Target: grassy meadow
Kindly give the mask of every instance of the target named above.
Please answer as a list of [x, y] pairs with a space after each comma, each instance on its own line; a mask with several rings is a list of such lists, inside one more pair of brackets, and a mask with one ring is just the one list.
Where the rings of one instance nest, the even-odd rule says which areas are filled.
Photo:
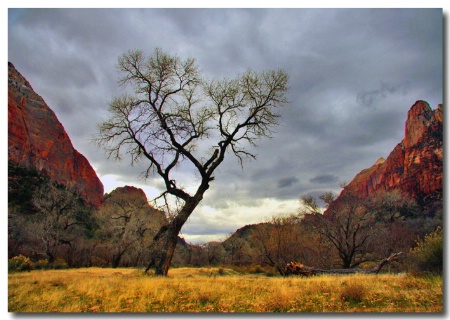
[[78, 269], [33, 271], [9, 274], [8, 285], [8, 312], [15, 312], [443, 312], [443, 298], [442, 277], [416, 277], [408, 274], [352, 275], [341, 276], [335, 275], [325, 275], [308, 278], [294, 277], [270, 277], [260, 274], [239, 274], [231, 269], [213, 268], [175, 268], [170, 270], [168, 278], [145, 275], [141, 270], [131, 269], [84, 268]]

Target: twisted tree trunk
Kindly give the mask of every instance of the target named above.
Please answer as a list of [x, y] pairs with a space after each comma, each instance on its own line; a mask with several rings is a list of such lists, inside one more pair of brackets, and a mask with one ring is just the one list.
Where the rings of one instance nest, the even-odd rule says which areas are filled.
[[191, 214], [195, 209], [202, 199], [204, 193], [209, 187], [208, 183], [203, 183], [200, 187], [195, 196], [188, 199], [179, 213], [166, 225], [162, 226], [153, 239], [151, 258], [151, 260], [145, 271], [146, 274], [153, 266], [155, 269], [155, 274], [158, 275], [167, 276], [178, 240], [178, 236], [181, 229]]

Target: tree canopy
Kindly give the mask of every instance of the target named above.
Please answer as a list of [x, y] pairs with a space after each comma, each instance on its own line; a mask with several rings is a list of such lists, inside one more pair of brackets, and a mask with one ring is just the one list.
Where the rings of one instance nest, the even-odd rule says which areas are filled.
[[[177, 235], [187, 219], [201, 200], [210, 183], [214, 178], [213, 173], [222, 162], [229, 151], [236, 156], [242, 165], [244, 159], [257, 157], [249, 147], [255, 146], [260, 138], [270, 136], [280, 114], [281, 107], [287, 103], [286, 97], [288, 76], [283, 70], [273, 70], [258, 72], [249, 70], [233, 79], [211, 80], [203, 77], [193, 58], [183, 59], [168, 54], [158, 48], [148, 57], [140, 50], [132, 50], [118, 58], [118, 68], [121, 73], [120, 84], [131, 86], [134, 92], [113, 98], [110, 104], [110, 118], [99, 124], [99, 133], [96, 142], [107, 151], [109, 158], [122, 159], [126, 154], [130, 159], [132, 164], [146, 160], [148, 164], [144, 173], [145, 178], [155, 173], [164, 180], [165, 189], [161, 196], [165, 199], [166, 207], [172, 218], [170, 225], [157, 234], [155, 240], [165, 233], [172, 233]], [[194, 194], [189, 194], [176, 178], [174, 173], [181, 163], [188, 163], [194, 170], [200, 180]], [[168, 195], [174, 197], [177, 205], [173, 211], [167, 199]]]

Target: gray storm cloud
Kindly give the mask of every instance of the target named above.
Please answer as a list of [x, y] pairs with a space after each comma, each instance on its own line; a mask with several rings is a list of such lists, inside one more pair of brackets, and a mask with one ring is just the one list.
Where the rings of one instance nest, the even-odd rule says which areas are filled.
[[[281, 202], [297, 200], [300, 195], [319, 190], [339, 190], [338, 182], [349, 181], [361, 170], [371, 165], [380, 157], [385, 157], [403, 137], [403, 128], [407, 112], [417, 99], [427, 100], [433, 108], [443, 101], [443, 12], [439, 9], [290, 9], [8, 9], [8, 58], [54, 111], [66, 129], [75, 147], [88, 158], [100, 176], [114, 175], [128, 184], [144, 182], [137, 179], [146, 164], [130, 168], [128, 161], [118, 163], [110, 160], [90, 141], [97, 132], [97, 124], [106, 118], [109, 101], [127, 89], [118, 86], [117, 57], [131, 49], [141, 49], [148, 53], [159, 47], [182, 58], [193, 57], [208, 78], [234, 77], [247, 70], [284, 69], [290, 74], [288, 99], [290, 103], [284, 110], [272, 139], [261, 140], [256, 151], [258, 159], [244, 164], [244, 170], [233, 157], [225, 160], [204, 204], [230, 211], [234, 204], [253, 209], [264, 204], [264, 199], [274, 199]], [[231, 221], [226, 230], [241, 227], [242, 221]], [[192, 173], [189, 168], [180, 168], [184, 177]], [[183, 234], [190, 234], [188, 224]], [[201, 218], [209, 219], [204, 212]], [[156, 184], [152, 179], [146, 184]]]

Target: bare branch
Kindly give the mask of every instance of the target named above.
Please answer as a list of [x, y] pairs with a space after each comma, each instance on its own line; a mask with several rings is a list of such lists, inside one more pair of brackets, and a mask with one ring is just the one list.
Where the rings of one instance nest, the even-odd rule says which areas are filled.
[[[134, 94], [124, 95], [113, 99], [110, 104], [110, 118], [99, 125], [99, 135], [94, 141], [104, 149], [109, 157], [120, 160], [126, 155], [130, 157], [132, 165], [143, 160], [147, 161], [148, 165], [142, 176], [147, 177], [155, 172], [164, 180], [165, 188], [161, 196], [166, 202], [166, 210], [171, 210], [167, 200], [169, 194], [175, 198], [175, 216], [172, 222], [173, 232], [178, 233], [184, 223], [203, 197], [212, 180], [214, 171], [223, 161], [228, 150], [237, 157], [242, 167], [244, 159], [257, 157], [249, 148], [255, 146], [260, 138], [271, 136], [282, 106], [287, 103], [286, 97], [288, 74], [280, 70], [257, 73], [250, 70], [235, 79], [214, 80], [207, 82], [202, 77], [194, 59], [181, 59], [177, 56], [172, 56], [157, 48], [148, 58], [139, 50], [132, 50], [118, 58], [118, 68], [122, 75], [118, 82], [122, 85], [130, 85], [134, 90]], [[189, 194], [173, 178], [175, 170], [183, 162], [188, 164], [200, 179], [195, 194]], [[196, 154], [200, 145], [202, 149], [207, 146], [207, 157]]]

